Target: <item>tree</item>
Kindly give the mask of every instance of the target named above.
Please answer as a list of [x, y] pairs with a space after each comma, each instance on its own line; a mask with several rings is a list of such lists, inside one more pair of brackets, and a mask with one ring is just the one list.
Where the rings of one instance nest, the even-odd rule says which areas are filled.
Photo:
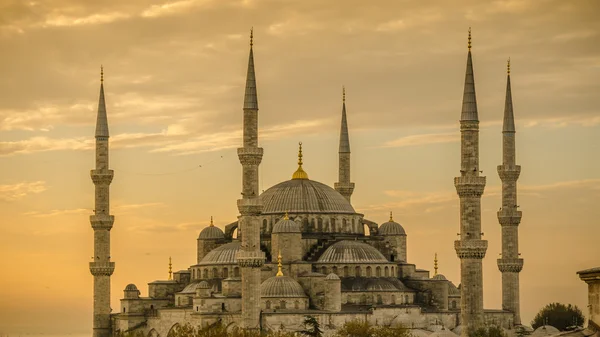
[[386, 326], [373, 326], [368, 321], [358, 320], [354, 320], [345, 323], [336, 333], [336, 337], [411, 337], [409, 330], [402, 326], [394, 328]]
[[490, 326], [481, 327], [472, 331], [468, 332], [469, 337], [507, 337], [504, 331], [499, 327], [494, 325], [490, 325]]
[[299, 331], [299, 333], [308, 337], [322, 337], [323, 333], [324, 332], [320, 329], [320, 325], [318, 321], [315, 317], [311, 316], [305, 316], [303, 323], [305, 328], [304, 329], [304, 330]]
[[550, 303], [540, 310], [531, 323], [532, 328], [535, 329], [544, 325], [550, 325], [561, 331], [565, 331], [572, 326], [582, 326], [584, 321], [584, 316], [581, 310], [576, 306], [572, 306], [571, 304], [565, 305], [561, 303]]

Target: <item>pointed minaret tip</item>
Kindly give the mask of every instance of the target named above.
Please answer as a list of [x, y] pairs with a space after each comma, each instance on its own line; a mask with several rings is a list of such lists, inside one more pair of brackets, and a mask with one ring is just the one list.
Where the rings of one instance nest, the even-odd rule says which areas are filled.
[[341, 129], [340, 133], [340, 137], [339, 152], [342, 153], [350, 153], [349, 136], [347, 121], [346, 106], [346, 94], [345, 85], [342, 88], [342, 103], [343, 101], [342, 110]]
[[99, 101], [97, 114], [97, 118], [95, 136], [97, 138], [108, 138], [109, 134], [107, 116], [105, 101], [104, 89], [103, 85], [104, 79], [104, 74], [103, 67], [101, 64], [101, 81]]
[[461, 117], [461, 121], [478, 121], [478, 116], [474, 77], [471, 50], [471, 28], [469, 28], [468, 39], [468, 50], [466, 70], [464, 88]]
[[471, 43], [472, 36], [471, 35], [471, 27], [469, 27], [468, 34], [468, 50], [471, 51], [472, 44]]
[[510, 57], [507, 61], [507, 83], [505, 101], [505, 105], [503, 123], [503, 127], [502, 132], [516, 132], [515, 127], [513, 107], [512, 98], [511, 86], [510, 71]]
[[245, 90], [244, 105], [244, 109], [253, 110], [258, 110], [257, 93], [256, 81], [255, 74], [253, 52], [253, 27], [250, 33], [250, 47], [248, 65], [246, 83]]
[[434, 264], [434, 276], [438, 274], [438, 264], [437, 253], [435, 253]]

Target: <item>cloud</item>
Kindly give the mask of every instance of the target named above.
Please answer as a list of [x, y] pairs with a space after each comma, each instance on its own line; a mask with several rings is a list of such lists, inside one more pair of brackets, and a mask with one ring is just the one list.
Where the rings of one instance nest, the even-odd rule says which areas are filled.
[[25, 140], [0, 142], [0, 156], [3, 156], [19, 154], [27, 154], [39, 152], [63, 150], [88, 150], [93, 148], [94, 139], [79, 137], [67, 139], [53, 139], [46, 137], [37, 136]]
[[189, 11], [195, 8], [203, 6], [208, 4], [212, 2], [211, 0], [181, 0], [179, 1], [174, 1], [166, 2], [162, 4], [158, 5], [153, 5], [146, 9], [142, 11], [141, 16], [147, 18], [153, 18], [170, 15], [174, 15]]
[[105, 24], [124, 19], [130, 18], [129, 14], [118, 12], [112, 12], [108, 13], [97, 13], [86, 16], [80, 17], [73, 17], [59, 14], [55, 15], [48, 16], [44, 22], [38, 24], [41, 28], [54, 27], [58, 27], [79, 26], [84, 25]]
[[457, 132], [453, 132], [451, 133], [442, 133], [430, 134], [412, 135], [406, 136], [393, 140], [387, 142], [383, 144], [383, 147], [399, 147], [418, 146], [423, 145], [445, 143], [456, 142], [460, 140], [460, 134]]
[[36, 181], [34, 182], [24, 182], [13, 184], [0, 185], [0, 200], [5, 201], [15, 201], [23, 198], [29, 195], [34, 194], [38, 194], [44, 192], [47, 188], [45, 181]]
[[[87, 208], [74, 208], [70, 209], [55, 209], [47, 211], [32, 211], [24, 213], [24, 215], [41, 218], [45, 218], [52, 217], [68, 215], [89, 215], [93, 214], [93, 209]], [[121, 215], [129, 213], [131, 211], [147, 208], [155, 208], [167, 206], [161, 202], [150, 202], [152, 203], [124, 204], [115, 203], [111, 210], [111, 214], [116, 215]]]

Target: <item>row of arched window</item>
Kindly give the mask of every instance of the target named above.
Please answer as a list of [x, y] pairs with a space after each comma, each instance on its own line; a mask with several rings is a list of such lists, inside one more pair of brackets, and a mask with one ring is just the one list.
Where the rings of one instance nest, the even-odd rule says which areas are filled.
[[[347, 233], [364, 234], [364, 228], [360, 220], [353, 218], [348, 219], [344, 217], [340, 219], [335, 217], [325, 218], [318, 217], [309, 219], [305, 218], [301, 220], [300, 224], [303, 229], [303, 232], [318, 232], [341, 233]], [[273, 225], [278, 222], [281, 218], [262, 219], [261, 234], [270, 234], [272, 231]]]
[[328, 275], [329, 273], [333, 273], [341, 277], [396, 277], [396, 270], [394, 266], [389, 267], [387, 266], [383, 267], [379, 266], [373, 268], [370, 266], [364, 267], [360, 266], [356, 266], [352, 268], [348, 266], [344, 266], [343, 268], [339, 268], [336, 266], [329, 268], [326, 266], [321, 266], [319, 271], [323, 274]]
[[347, 303], [354, 304], [378, 304], [382, 305], [391, 304], [393, 305], [398, 304], [408, 304], [412, 303], [412, 298], [408, 294], [402, 295], [392, 295], [388, 298], [384, 297], [380, 294], [374, 295], [368, 295], [363, 293], [359, 297], [355, 295], [347, 295], [346, 299]]
[[268, 309], [291, 309], [292, 307], [291, 305], [293, 304], [293, 308], [296, 309], [303, 309], [305, 308], [301, 308], [301, 304], [299, 300], [295, 300], [293, 303], [289, 301], [290, 307], [288, 307], [288, 301], [283, 300], [271, 302], [272, 301], [268, 300], [265, 303], [265, 308]]
[[206, 268], [203, 269], [199, 268], [192, 268], [192, 279], [202, 279], [221, 278], [225, 279], [231, 276], [236, 277], [240, 277], [240, 271], [239, 267], [233, 267], [233, 275], [230, 275], [230, 271], [227, 267], [219, 268], [213, 267], [212, 269]]

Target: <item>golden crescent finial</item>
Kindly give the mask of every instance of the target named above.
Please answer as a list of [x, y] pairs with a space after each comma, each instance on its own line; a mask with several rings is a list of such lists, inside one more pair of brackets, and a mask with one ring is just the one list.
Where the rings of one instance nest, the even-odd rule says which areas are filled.
[[390, 211], [390, 215], [389, 222], [393, 222], [393, 216], [392, 211]]
[[284, 217], [284, 220], [289, 220], [288, 213], [286, 210]]
[[168, 280], [172, 280], [172, 261], [170, 256], [169, 258], [169, 276]]
[[434, 264], [434, 276], [437, 275], [438, 268], [438, 264], [437, 253], [435, 253]]
[[253, 27], [251, 28], [250, 37], [250, 45], [252, 48], [253, 44]]
[[103, 69], [103, 65], [101, 65], [101, 83], [103, 83], [103, 79], [104, 77], [103, 74], [104, 76]]
[[281, 254], [279, 249], [278, 256], [278, 271], [276, 275], [277, 276], [283, 276], [282, 268], [282, 264], [281, 260], [282, 260]]
[[468, 49], [470, 52], [471, 48], [471, 27], [469, 27], [468, 34]]
[[303, 170], [302, 165], [303, 165], [302, 158], [303, 157], [302, 152], [302, 142], [299, 142], [298, 162], [298, 169], [294, 173], [292, 177], [292, 179], [308, 179], [308, 177], [307, 173]]
[[510, 75], [510, 58], [509, 56], [507, 63], [507, 74]]
[[210, 226], [213, 227], [214, 226], [213, 221], [213, 216], [211, 216], [210, 219]]

